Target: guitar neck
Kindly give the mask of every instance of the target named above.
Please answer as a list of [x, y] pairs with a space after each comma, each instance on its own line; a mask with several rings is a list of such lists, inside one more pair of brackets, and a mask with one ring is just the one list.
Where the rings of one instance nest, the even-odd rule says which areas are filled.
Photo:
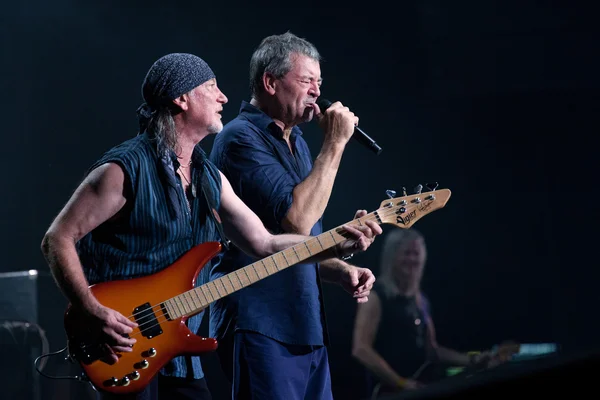
[[[163, 304], [172, 319], [197, 314], [211, 303], [296, 264], [297, 264], [338, 244], [347, 239], [347, 231], [339, 225], [338, 227], [311, 238], [223, 276], [165, 301]], [[374, 220], [381, 224], [381, 220], [374, 211], [345, 225], [356, 226], [363, 225], [365, 220]]]
[[[161, 304], [167, 311], [171, 319], [197, 314], [213, 302], [248, 286], [258, 281], [310, 258], [348, 239], [349, 235], [342, 225], [330, 230], [274, 254], [167, 300]], [[406, 229], [410, 228], [414, 223], [425, 215], [445, 206], [451, 194], [448, 189], [433, 191], [395, 198], [391, 198], [382, 202], [379, 209], [347, 223], [346, 226], [362, 226], [369, 220], [379, 224], [389, 224]]]

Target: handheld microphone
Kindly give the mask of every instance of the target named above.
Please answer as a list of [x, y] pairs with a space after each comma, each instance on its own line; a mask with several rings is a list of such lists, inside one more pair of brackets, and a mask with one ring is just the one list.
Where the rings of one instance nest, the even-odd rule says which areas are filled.
[[[382, 149], [377, 143], [362, 130], [357, 126], [355, 126], [353, 136], [356, 140], [360, 143], [372, 151], [377, 155], [381, 154]], [[319, 98], [316, 102], [320, 109], [323, 114], [330, 106], [331, 106], [332, 102], [328, 100], [323, 98]]]

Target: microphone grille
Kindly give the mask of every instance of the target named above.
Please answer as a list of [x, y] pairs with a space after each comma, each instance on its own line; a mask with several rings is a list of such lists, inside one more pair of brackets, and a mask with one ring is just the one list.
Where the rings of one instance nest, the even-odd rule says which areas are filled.
[[322, 112], [326, 111], [328, 107], [329, 108], [331, 106], [332, 102], [324, 98], [319, 98], [316, 102]]

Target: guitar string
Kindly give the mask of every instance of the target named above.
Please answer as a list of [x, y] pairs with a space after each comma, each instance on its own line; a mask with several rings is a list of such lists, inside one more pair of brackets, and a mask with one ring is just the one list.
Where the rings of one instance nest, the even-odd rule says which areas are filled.
[[[131, 338], [143, 334], [149, 330], [158, 326], [164, 322], [169, 321], [169, 317], [166, 315], [162, 309], [163, 301], [156, 306], [149, 308], [154, 311], [154, 309], [158, 307], [162, 312], [162, 316], [160, 316], [138, 325], [138, 332], [132, 334], [127, 337]], [[392, 207], [394, 208], [387, 209], [383, 212], [378, 214], [382, 217], [386, 217], [396, 213], [395, 208], [397, 207]], [[373, 219], [371, 217], [375, 215], [376, 211], [368, 214], [363, 217], [361, 217], [365, 222]], [[152, 325], [143, 327], [144, 325], [155, 322], [157, 322]], [[81, 347], [85, 348], [93, 345], [84, 345]], [[131, 316], [138, 315], [142, 312], [139, 312]], [[338, 230], [343, 228], [339, 227], [334, 229]], [[207, 306], [214, 301], [214, 300], [205, 305]], [[377, 217], [374, 217], [375, 221], [377, 222]], [[142, 311], [143, 312], [147, 312], [149, 309]], [[177, 318], [182, 318], [185, 314], [180, 317]], [[378, 224], [382, 224], [382, 222]]]
[[[134, 318], [138, 315], [149, 311], [147, 310], [158, 311], [162, 309], [162, 305], [167, 301], [164, 301], [148, 309], [135, 313], [127, 318], [131, 320], [132, 316]], [[372, 212], [360, 218], [365, 220], [365, 222], [368, 220], [372, 220], [371, 215], [372, 217], [375, 213], [376, 212]], [[212, 291], [216, 289], [216, 290], [220, 297], [219, 289], [218, 288], [212, 289], [209, 288], [207, 289], [213, 298], [214, 298]], [[386, 217], [390, 215], [390, 213], [382, 214], [384, 213], [379, 213], [380, 216]], [[208, 302], [205, 306], [209, 306], [208, 305], [217, 300], [213, 300]], [[208, 300], [207, 296], [202, 292], [203, 298], [204, 296], [206, 300]], [[334, 228], [334, 229], [343, 230], [343, 228], [339, 227], [338, 228]], [[202, 286], [200, 286], [193, 289], [191, 290], [198, 289]], [[319, 254], [320, 252], [326, 250], [324, 249], [315, 254]], [[206, 282], [208, 283], [206, 284], [217, 281], [216, 280], [214, 281]], [[187, 304], [189, 305], [189, 301], [186, 299]], [[179, 305], [174, 305], [179, 309]], [[221, 279], [225, 277], [224, 276], [220, 278], [217, 279]], [[233, 272], [237, 272], [240, 270], [237, 270]], [[232, 283], [232, 287], [236, 288], [234, 286]], [[285, 251], [289, 249], [287, 249], [282, 250]], [[177, 297], [181, 295], [181, 294], [177, 296], [174, 297]], [[314, 255], [314, 254], [311, 254], [311, 256]], [[377, 218], [375, 218], [376, 222]], [[205, 284], [201, 285], [204, 286]], [[226, 294], [229, 295], [230, 293]], [[388, 209], [385, 210], [388, 211]], [[392, 214], [394, 213], [393, 211]], [[235, 289], [238, 290], [240, 289]], [[189, 292], [184, 292], [187, 293]]]
[[[134, 318], [140, 314], [144, 313], [148, 313], [149, 309], [155, 312], [159, 310], [162, 311], [163, 318], [162, 320], [160, 316], [138, 325], [138, 332], [134, 333], [128, 337], [131, 338], [140, 334], [142, 334], [155, 327], [160, 325], [160, 324], [169, 320], [169, 317], [163, 312], [162, 307], [165, 302], [162, 302], [148, 309], [135, 313], [127, 318], [129, 319]], [[396, 209], [400, 206], [395, 206], [378, 213], [380, 217], [387, 217], [391, 215], [396, 214]], [[376, 223], [379, 218], [375, 217], [375, 213], [380, 210], [377, 210], [366, 215], [360, 218], [360, 220], [367, 221], [374, 220]], [[144, 325], [155, 322], [154, 325], [144, 327]], [[415, 208], [416, 206], [407, 205], [407, 211], [409, 211], [409, 207]], [[207, 307], [211, 303], [215, 301], [214, 299], [204, 306]], [[342, 227], [332, 229], [335, 230], [343, 230]], [[210, 294], [214, 298], [212, 295], [211, 289], [208, 289]], [[87, 348], [87, 345], [82, 346]], [[381, 221], [380, 225], [384, 223]], [[352, 221], [348, 224], [350, 224], [354, 221]], [[289, 250], [285, 249], [281, 251]], [[319, 254], [319, 252], [314, 254]], [[186, 314], [184, 313], [182, 317]], [[195, 288], [196, 289], [202, 286]], [[321, 250], [324, 251], [325, 249]], [[196, 314], [197, 312], [193, 313]], [[323, 232], [326, 233], [328, 232]], [[332, 247], [334, 246], [329, 246]], [[211, 282], [206, 282], [209, 283]], [[218, 288], [217, 291], [218, 293]]]
[[[148, 313], [149, 310], [155, 311], [155, 312], [160, 310], [161, 308], [162, 310], [162, 306], [167, 300], [166, 300], [150, 308], [134, 313], [130, 316], [129, 316], [126, 318], [132, 320], [133, 317], [135, 321], [135, 317], [139, 315], [144, 313]], [[370, 216], [374, 215], [375, 212], [371, 212], [373, 213], [368, 214], [360, 218], [366, 221], [367, 220], [371, 220]], [[209, 288], [208, 290], [212, 297], [214, 297], [212, 294], [213, 289], [211, 289]], [[311, 255], [318, 254], [322, 251], [325, 251], [325, 249]], [[339, 227], [338, 228], [334, 228], [334, 229], [343, 230], [343, 228]], [[202, 286], [199, 286], [193, 289], [191, 290], [198, 289]], [[210, 281], [206, 283], [207, 284], [213, 282], [217, 281], [216, 280], [214, 281]], [[210, 301], [207, 305], [211, 303], [216, 300], [212, 300], [214, 301]], [[175, 296], [176, 297], [181, 296], [183, 293], [182, 294]], [[307, 240], [307, 241], [313, 239], [314, 239], [314, 237], [312, 238]], [[178, 309], [179, 307], [179, 305], [175, 305]], [[219, 290], [217, 287], [216, 291], [219, 292]], [[289, 249], [285, 249], [281, 251], [285, 251]], [[224, 276], [220, 278], [217, 279], [222, 279]], [[237, 270], [233, 272], [236, 272], [240, 270]], [[184, 293], [188, 293], [189, 292], [184, 292]], [[185, 300], [186, 302], [189, 300]], [[353, 221], [349, 222], [352, 223]], [[203, 286], [206, 284], [201, 285]], [[207, 297], [205, 296], [204, 296], [205, 298]], [[186, 303], [189, 304], [189, 303], [190, 302]], [[375, 220], [377, 219], [376, 217]]]
[[[159, 317], [155, 318], [155, 320], [150, 320], [138, 325], [139, 331], [129, 336], [129, 337], [133, 337], [143, 333], [159, 325], [164, 322], [168, 321], [169, 319], [162, 309], [163, 301], [157, 305], [149, 309], [134, 314], [127, 319], [131, 319], [133, 317], [138, 315], [143, 312], [148, 312], [148, 310], [157, 311], [163, 311], [162, 314], [164, 316], [164, 320]], [[383, 212], [379, 213], [380, 216], [385, 217], [397, 213], [393, 209], [397, 207], [387, 209]], [[375, 220], [377, 223], [377, 217], [371, 218], [376, 214], [373, 212], [368, 214], [360, 218], [365, 221], [365, 222], [369, 220]], [[158, 322], [151, 326], [143, 326], [145, 325], [156, 321]], [[204, 306], [207, 307], [211, 303], [215, 301], [214, 299]], [[208, 289], [212, 296], [211, 289]], [[341, 228], [333, 228], [336, 229], [344, 229], [340, 227]], [[186, 314], [184, 313], [182, 317]], [[314, 253], [317, 254], [319, 253]]]

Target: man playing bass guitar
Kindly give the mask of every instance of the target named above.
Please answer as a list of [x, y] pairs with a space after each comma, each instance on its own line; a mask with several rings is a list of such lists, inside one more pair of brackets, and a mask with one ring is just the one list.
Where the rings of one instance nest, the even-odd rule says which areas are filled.
[[[207, 136], [218, 133], [223, 127], [220, 114], [228, 100], [218, 87], [214, 73], [205, 61], [192, 54], [174, 53], [162, 57], [153, 64], [143, 82], [142, 93], [145, 103], [137, 109], [141, 129], [138, 135], [107, 151], [89, 170], [84, 179], [49, 228], [42, 241], [42, 251], [58, 284], [71, 303], [72, 308], [81, 310], [86, 317], [85, 325], [105, 343], [110, 356], [107, 362], [118, 363], [120, 355], [132, 352], [136, 347], [135, 337], [126, 337], [138, 325], [120, 312], [100, 304], [89, 286], [97, 283], [143, 277], [159, 273], [197, 244], [219, 240], [222, 220], [223, 232], [237, 246], [253, 256], [262, 258], [306, 240], [307, 236], [294, 234], [274, 235], [267, 231], [260, 219], [235, 194], [229, 181], [207, 158], [198, 143]], [[195, 399], [211, 399], [198, 356], [178, 356], [168, 362], [153, 381], [141, 393], [125, 394], [99, 393], [104, 398], [156, 399], [160, 393], [160, 398]], [[382, 231], [377, 223], [370, 221], [360, 227], [344, 227], [348, 233], [347, 239], [323, 252], [320, 257], [324, 258], [364, 251]], [[194, 333], [198, 331], [203, 312], [186, 319], [187, 327]], [[121, 385], [130, 384], [128, 379], [118, 377]], [[140, 378], [139, 371], [133, 371], [132, 379]]]

